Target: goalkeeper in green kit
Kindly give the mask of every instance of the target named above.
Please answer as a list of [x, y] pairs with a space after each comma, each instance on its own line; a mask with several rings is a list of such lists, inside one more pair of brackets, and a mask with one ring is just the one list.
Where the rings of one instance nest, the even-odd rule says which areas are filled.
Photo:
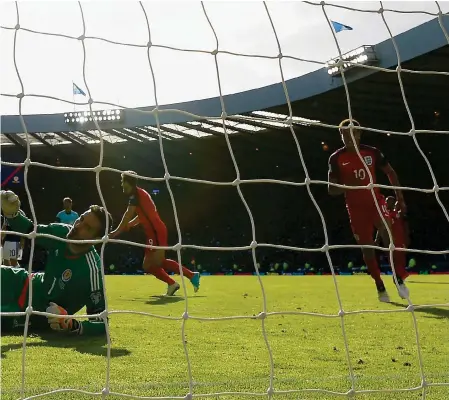
[[[105, 325], [101, 318], [93, 318], [86, 321], [81, 321], [64, 317], [64, 315], [73, 315], [85, 306], [88, 314], [100, 314], [105, 308], [100, 256], [91, 244], [79, 244], [69, 243], [47, 237], [36, 237], [35, 242], [49, 252], [44, 272], [29, 274], [27, 269], [1, 266], [1, 312], [24, 312], [28, 305], [29, 285], [32, 284], [32, 304], [33, 310], [59, 315], [59, 317], [43, 317], [34, 315], [30, 316], [31, 328], [59, 330], [81, 335], [105, 334]], [[72, 226], [60, 223], [37, 226], [37, 233], [75, 240], [92, 240], [102, 237], [105, 233], [106, 220], [109, 219], [109, 227], [112, 227], [112, 218], [103, 207], [93, 205], [81, 215]], [[33, 231], [33, 224], [20, 209], [20, 200], [13, 192], [1, 190], [1, 208], [12, 230], [21, 233], [29, 233]], [[2, 329], [24, 327], [25, 316], [16, 317], [4, 316], [2, 320]]]

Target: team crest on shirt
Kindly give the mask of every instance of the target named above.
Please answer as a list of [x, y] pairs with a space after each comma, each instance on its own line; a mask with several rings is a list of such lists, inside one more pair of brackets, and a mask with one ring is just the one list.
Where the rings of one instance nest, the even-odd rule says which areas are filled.
[[90, 297], [92, 301], [94, 304], [98, 304], [100, 302], [102, 295], [100, 292], [94, 292], [92, 293], [91, 293]]
[[372, 166], [373, 161], [372, 156], [365, 156], [364, 158], [366, 165], [370, 166], [371, 164]]
[[72, 275], [72, 271], [69, 269], [67, 269], [63, 272], [62, 276], [62, 280], [63, 282], [67, 282], [71, 279]]

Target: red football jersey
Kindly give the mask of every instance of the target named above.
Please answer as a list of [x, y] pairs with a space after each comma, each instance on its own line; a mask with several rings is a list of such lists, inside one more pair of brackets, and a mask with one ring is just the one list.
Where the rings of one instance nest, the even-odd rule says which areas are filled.
[[158, 213], [155, 205], [149, 193], [140, 187], [136, 187], [136, 191], [129, 198], [129, 205], [135, 206], [137, 214], [139, 218], [140, 223], [146, 232], [155, 232], [158, 226], [163, 223]]
[[[336, 179], [338, 183], [353, 186], [356, 182], [358, 186], [366, 186], [370, 184], [370, 179], [365, 167], [356, 152], [350, 152], [344, 147], [338, 150], [329, 157], [329, 167], [330, 177]], [[373, 183], [376, 183], [376, 169], [381, 168], [388, 163], [382, 153], [376, 148], [364, 145], [360, 145], [359, 150], [372, 176]], [[361, 207], [368, 202], [372, 203], [373, 199], [371, 191], [367, 189], [355, 189], [345, 191], [346, 202], [349, 208], [354, 208]], [[373, 188], [378, 198], [381, 196], [379, 188]]]
[[402, 242], [404, 241], [405, 235], [404, 222], [400, 212], [396, 210], [394, 210], [389, 212], [389, 215], [391, 219], [392, 225], [392, 233], [396, 243], [396, 241]]

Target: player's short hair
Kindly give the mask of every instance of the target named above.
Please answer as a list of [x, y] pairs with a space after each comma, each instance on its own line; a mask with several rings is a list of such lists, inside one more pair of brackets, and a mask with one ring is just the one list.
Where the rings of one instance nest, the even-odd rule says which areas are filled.
[[123, 182], [125, 182], [134, 187], [137, 186], [138, 179], [137, 176], [131, 176], [133, 175], [137, 175], [137, 173], [133, 171], [126, 171], [121, 174], [121, 175]]
[[106, 222], [107, 220], [109, 224], [108, 227], [108, 233], [112, 230], [113, 222], [112, 216], [111, 215], [104, 207], [97, 205], [90, 205], [89, 209], [99, 220], [101, 224], [99, 235], [103, 235], [105, 231], [106, 227]]
[[72, 203], [72, 199], [69, 197], [65, 197], [63, 200], [63, 202], [68, 202]]
[[[346, 128], [350, 126], [351, 122], [351, 120], [350, 119], [346, 119], [342, 121], [341, 121], [339, 125], [339, 129], [341, 133], [342, 132], [342, 128]], [[359, 127], [360, 127], [360, 123], [357, 120], [353, 119], [352, 118], [353, 125]]]

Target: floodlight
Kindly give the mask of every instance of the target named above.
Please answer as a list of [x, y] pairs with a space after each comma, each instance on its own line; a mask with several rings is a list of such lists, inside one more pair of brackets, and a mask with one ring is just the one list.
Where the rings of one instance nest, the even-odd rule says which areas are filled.
[[374, 46], [369, 45], [365, 45], [342, 55], [341, 60], [345, 62], [343, 62], [340, 67], [337, 67], [340, 61], [339, 57], [329, 60], [326, 64], [328, 74], [332, 76], [337, 76], [341, 75], [341, 71], [345, 72], [358, 66], [357, 64], [374, 65], [378, 63], [378, 60], [375, 53]]
[[74, 112], [68, 112], [63, 114], [64, 118], [64, 122], [71, 125], [74, 124], [83, 124], [95, 121], [102, 121], [102, 124], [110, 124], [123, 119], [121, 110], [117, 109], [111, 109], [109, 110], [86, 111]]

